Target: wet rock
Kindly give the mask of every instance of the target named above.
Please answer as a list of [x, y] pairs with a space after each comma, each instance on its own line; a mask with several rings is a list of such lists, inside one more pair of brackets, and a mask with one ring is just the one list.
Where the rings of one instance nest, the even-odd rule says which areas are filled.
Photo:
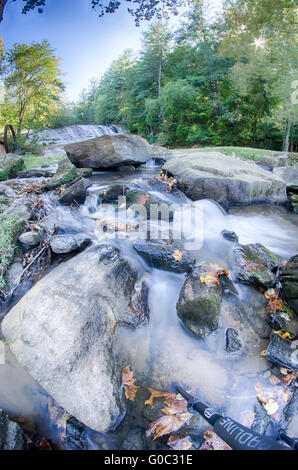
[[16, 177], [19, 170], [20, 171], [23, 167], [24, 163], [24, 159], [20, 156], [15, 154], [9, 153], [4, 156], [0, 156], [0, 181], [2, 181]]
[[114, 168], [125, 165], [139, 165], [144, 163], [152, 157], [152, 148], [146, 140], [136, 135], [116, 134], [111, 134], [84, 141], [66, 145], [64, 148], [71, 162], [80, 168], [90, 168], [94, 169], [107, 168]]
[[295, 214], [298, 214], [298, 194], [296, 194], [291, 193], [290, 192], [289, 197], [290, 206], [292, 210]]
[[60, 235], [55, 235], [51, 237], [50, 244], [52, 251], [57, 254], [66, 254], [76, 250], [86, 248], [91, 242], [90, 238], [86, 236], [79, 234], [62, 234]]
[[54, 176], [58, 168], [58, 164], [54, 164], [56, 165], [44, 165], [40, 167], [31, 168], [26, 170], [19, 171], [17, 174], [18, 179], [19, 178], [29, 178], [42, 177], [46, 178]]
[[223, 230], [221, 233], [222, 236], [227, 240], [233, 242], [238, 243], [239, 241], [237, 234], [235, 232], [226, 230]]
[[262, 339], [268, 339], [270, 336], [272, 330], [270, 324], [270, 318], [268, 314], [267, 309], [268, 301], [265, 296], [254, 288], [247, 285], [247, 291], [244, 298], [233, 297], [235, 305], [240, 315], [244, 317], [248, 322], [257, 335]]
[[274, 168], [273, 173], [280, 178], [285, 181], [287, 190], [289, 192], [298, 193], [298, 168], [295, 166], [285, 166], [287, 167]]
[[120, 385], [121, 370], [113, 355], [113, 340], [118, 324], [125, 325], [133, 328], [142, 324], [147, 319], [149, 310], [147, 304], [148, 290], [146, 284], [132, 266], [128, 260], [124, 259], [115, 247], [105, 244], [98, 247], [92, 247], [58, 266], [39, 281], [28, 292], [9, 312], [2, 322], [1, 327], [3, 335], [9, 343], [12, 352], [20, 363], [24, 366], [41, 386], [70, 414], [94, 430], [104, 432], [114, 427], [123, 411], [123, 405], [120, 399]]
[[241, 282], [269, 288], [276, 286], [276, 276], [272, 271], [276, 269], [279, 261], [277, 257], [262, 245], [259, 243], [254, 244], [236, 246], [233, 251], [234, 251], [236, 275], [237, 279]]
[[285, 182], [275, 175], [258, 167], [256, 164], [225, 155], [218, 152], [190, 152], [186, 154], [177, 154], [174, 158], [170, 158], [163, 167], [163, 170], [174, 176], [180, 181], [179, 188], [188, 196], [193, 200], [206, 199], [210, 199], [215, 201], [226, 207], [233, 205], [258, 203], [262, 202], [275, 203], [279, 202], [283, 204], [287, 200]]
[[60, 202], [65, 203], [71, 203], [76, 202], [80, 204], [83, 204], [85, 200], [86, 194], [87, 189], [90, 184], [89, 180], [85, 178], [79, 178], [79, 179], [70, 184], [66, 189], [64, 189], [59, 199]]
[[80, 176], [84, 178], [88, 178], [91, 177], [93, 172], [91, 168], [77, 168], [77, 172], [78, 176]]
[[266, 353], [269, 360], [275, 364], [277, 364], [292, 370], [298, 370], [298, 346], [297, 341], [292, 341], [285, 339], [281, 338], [278, 334], [275, 334], [272, 339], [267, 348]]
[[54, 176], [51, 177], [46, 183], [46, 189], [48, 190], [52, 190], [64, 184], [68, 184], [75, 180], [78, 176], [76, 167], [67, 159], [65, 159], [59, 163], [58, 168]]
[[24, 434], [22, 430], [18, 424], [10, 420], [7, 414], [4, 410], [0, 409], [0, 450], [26, 450], [26, 442]]
[[282, 285], [281, 295], [287, 302], [298, 316], [298, 255], [296, 255], [291, 258], [283, 269], [280, 275], [280, 281]]
[[208, 286], [206, 283], [202, 282], [201, 277], [207, 274], [203, 267], [196, 267], [188, 276], [181, 290], [177, 306], [177, 312], [178, 316], [182, 321], [186, 328], [199, 338], [204, 338], [213, 331], [218, 328], [219, 315], [222, 301], [222, 290], [221, 285], [216, 284]]
[[261, 404], [258, 400], [254, 406], [254, 412], [255, 414], [254, 421], [251, 427], [252, 429], [262, 435], [265, 435], [267, 429], [270, 424], [271, 420], [271, 418], [267, 413], [265, 409], [262, 404]]
[[40, 233], [35, 231], [29, 231], [31, 232], [26, 232], [20, 235], [19, 237], [19, 241], [23, 246], [26, 250], [36, 247], [40, 243], [42, 238]]
[[235, 329], [231, 328], [228, 328], [226, 331], [226, 343], [225, 350], [228, 352], [236, 352], [240, 350], [242, 346], [242, 345], [238, 337], [238, 333]]
[[160, 242], [136, 242], [132, 245], [138, 253], [151, 267], [168, 271], [173, 271], [177, 273], [190, 272], [195, 263], [195, 258], [193, 258], [189, 252], [181, 251], [178, 247], [171, 244], [164, 244]]
[[274, 168], [280, 167], [284, 167], [288, 166], [289, 162], [289, 158], [287, 154], [286, 154], [274, 156], [261, 155], [257, 163], [267, 166], [272, 170]]

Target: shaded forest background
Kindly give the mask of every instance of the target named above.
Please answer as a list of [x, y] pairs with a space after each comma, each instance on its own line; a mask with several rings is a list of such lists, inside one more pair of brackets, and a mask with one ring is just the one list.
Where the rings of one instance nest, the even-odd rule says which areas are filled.
[[224, 12], [211, 21], [203, 0], [191, 2], [180, 24], [174, 30], [169, 28], [166, 20], [158, 20], [148, 24], [140, 51], [127, 50], [112, 64], [103, 77], [92, 80], [88, 89], [83, 91], [78, 103], [69, 103], [65, 100], [63, 78], [58, 59], [48, 43], [26, 45], [17, 43], [13, 49], [6, 51], [3, 43], [1, 69], [3, 84], [2, 93], [4, 97], [0, 106], [0, 127], [9, 122], [16, 126], [20, 140], [32, 130], [76, 124], [121, 124], [130, 132], [167, 146], [238, 146], [297, 151], [298, 136], [297, 115], [298, 78], [297, 69], [297, 2], [290, 0], [226, 0]]

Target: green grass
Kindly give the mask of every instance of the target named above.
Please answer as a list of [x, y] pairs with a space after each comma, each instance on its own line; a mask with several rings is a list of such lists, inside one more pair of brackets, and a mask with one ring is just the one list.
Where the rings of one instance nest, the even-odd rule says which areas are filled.
[[25, 155], [24, 157], [23, 155], [24, 161], [24, 165], [25, 169], [28, 169], [42, 166], [43, 165], [52, 165], [58, 163], [64, 159], [65, 159], [65, 156], [41, 156], [29, 155]]
[[[236, 147], [230, 146], [232, 147], [210, 147], [194, 148], [183, 150], [189, 152], [196, 152], [217, 151], [222, 153], [226, 155], [232, 156], [234, 155], [240, 158], [247, 159], [255, 161], [259, 160], [261, 155], [272, 156], [276, 156], [283, 152], [279, 152], [270, 150], [260, 149], [245, 147]], [[297, 161], [298, 154], [290, 154], [290, 160]], [[182, 150], [179, 149], [178, 152]]]

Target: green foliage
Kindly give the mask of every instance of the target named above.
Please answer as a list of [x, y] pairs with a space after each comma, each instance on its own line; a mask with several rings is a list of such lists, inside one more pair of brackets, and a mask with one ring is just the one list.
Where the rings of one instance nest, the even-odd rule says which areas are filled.
[[8, 122], [14, 125], [19, 136], [23, 130], [29, 131], [33, 129], [37, 129], [46, 125], [50, 115], [54, 113], [55, 108], [57, 109], [61, 92], [64, 86], [59, 77], [61, 74], [59, 67], [59, 59], [55, 57], [54, 52], [47, 41], [42, 41], [41, 43], [23, 44], [16, 44], [9, 50], [5, 53], [3, 61], [1, 65], [1, 74], [4, 82], [5, 90], [4, 101], [0, 106], [0, 126], [4, 126]]
[[13, 259], [16, 246], [16, 239], [23, 229], [24, 223], [20, 218], [20, 214], [2, 214], [0, 217], [0, 288], [5, 288], [5, 281], [4, 276], [7, 269], [11, 263]]

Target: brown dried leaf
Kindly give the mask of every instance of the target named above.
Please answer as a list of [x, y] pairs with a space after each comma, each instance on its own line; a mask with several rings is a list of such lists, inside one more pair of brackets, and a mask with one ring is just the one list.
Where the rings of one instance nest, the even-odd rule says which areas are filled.
[[178, 400], [176, 395], [172, 396], [168, 396], [164, 402], [167, 406], [166, 408], [162, 410], [165, 414], [175, 414], [184, 412], [188, 411], [187, 406], [187, 401], [183, 398]]
[[154, 435], [153, 439], [155, 440], [160, 437], [174, 432], [179, 430], [182, 426], [188, 422], [192, 416], [192, 414], [188, 412], [173, 414], [168, 414], [160, 418], [156, 421], [152, 423], [146, 433], [147, 437], [149, 437], [153, 434]]
[[223, 441], [215, 432], [211, 430], [207, 430], [204, 434], [205, 441], [202, 445], [199, 450], [232, 450], [230, 446]]
[[264, 406], [265, 409], [268, 415], [273, 415], [278, 412], [278, 407], [279, 409], [278, 403], [277, 401], [271, 398], [270, 398]]
[[272, 385], [276, 385], [280, 383], [281, 381], [277, 376], [273, 375], [271, 375], [269, 379], [269, 380]]
[[130, 368], [130, 365], [127, 366], [122, 369], [122, 384], [124, 387], [125, 395], [128, 400], [133, 401], [134, 401], [137, 392], [140, 386], [136, 386], [135, 383], [136, 380], [133, 377], [133, 372]]
[[165, 392], [158, 391], [149, 387], [147, 388], [150, 393], [150, 395], [149, 399], [145, 401], [145, 404], [152, 406], [153, 406], [155, 397], [156, 398], [169, 397], [173, 397], [177, 396], [173, 393]]
[[167, 443], [172, 449], [177, 450], [187, 450], [191, 448], [193, 444], [190, 439], [189, 436], [171, 436], [168, 441]]

